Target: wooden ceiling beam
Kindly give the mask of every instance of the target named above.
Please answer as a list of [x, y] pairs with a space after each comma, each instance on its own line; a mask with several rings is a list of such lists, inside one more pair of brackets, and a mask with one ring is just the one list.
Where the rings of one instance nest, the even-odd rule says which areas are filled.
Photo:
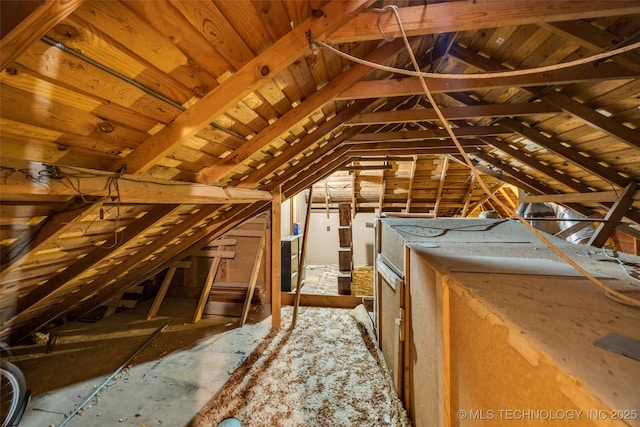
[[[587, 48], [595, 52], [602, 52], [620, 46], [621, 42], [624, 43], [618, 35], [597, 27], [584, 20], [574, 20], [552, 23], [538, 23], [541, 27]], [[627, 52], [613, 56], [611, 60], [632, 70], [640, 75], [640, 58], [635, 54], [631, 52]]]
[[532, 128], [514, 119], [506, 118], [500, 121], [502, 125], [557, 154], [558, 155], [606, 181], [623, 187], [627, 184], [628, 180], [620, 175], [612, 169], [603, 166], [598, 163], [596, 159], [582, 155], [570, 147], [565, 146], [561, 140], [552, 136], [547, 136]]
[[170, 123], [139, 146], [113, 169], [119, 171], [124, 164], [128, 173], [136, 174], [145, 172], [180, 145], [203, 129], [213, 120], [235, 105], [248, 95], [302, 56], [310, 51], [307, 32], [316, 38], [322, 38], [334, 31], [356, 14], [372, 4], [374, 0], [334, 0], [321, 9], [321, 13], [306, 20], [278, 40], [262, 53], [251, 60], [243, 67], [233, 74], [221, 84], [209, 92], [196, 103], [178, 116]]
[[[313, 144], [322, 138], [327, 134], [335, 130], [342, 125], [343, 121], [348, 119], [361, 111], [370, 104], [370, 100], [360, 100], [336, 114], [332, 119], [321, 124], [317, 129], [301, 138], [298, 142], [291, 146], [286, 148], [281, 154], [270, 160], [262, 167], [249, 173], [244, 180], [239, 183], [236, 187], [245, 188], [252, 188], [258, 186], [260, 180], [266, 177], [296, 157], [304, 152]], [[338, 137], [343, 139], [347, 138], [347, 134], [344, 132]], [[356, 133], [351, 132], [348, 135], [352, 135]]]
[[117, 174], [89, 169], [61, 166], [57, 166], [53, 169], [34, 162], [29, 162], [26, 168], [30, 176], [37, 176], [37, 181], [22, 173], [8, 174], [0, 185], [1, 198], [39, 195], [56, 196], [60, 195], [117, 198], [122, 203], [163, 204], [200, 204], [245, 203], [261, 200], [271, 200], [270, 192], [260, 190], [210, 186], [203, 184], [193, 184], [177, 181], [161, 180], [126, 174]]
[[348, 163], [352, 161], [352, 158], [343, 154], [341, 149], [338, 149], [321, 159], [321, 164], [311, 173], [300, 179], [286, 182], [283, 186], [283, 193], [287, 199], [288, 198], [292, 197], [298, 193], [316, 182], [321, 181]]
[[[542, 114], [548, 114], [559, 113], [563, 110], [556, 106], [546, 103], [538, 102], [532, 103], [504, 104], [481, 105], [462, 107], [449, 107], [441, 108], [442, 113], [448, 120], [479, 118], [489, 117], [490, 118], [524, 116]], [[401, 110], [386, 112], [378, 112], [362, 113], [355, 115], [352, 119], [345, 121], [344, 125], [360, 125], [430, 121], [440, 120], [439, 119], [434, 109], [414, 109], [410, 110]]]
[[559, 92], [554, 91], [541, 98], [545, 101], [553, 104], [579, 119], [586, 124], [620, 140], [635, 148], [640, 148], [640, 132], [630, 128], [612, 118], [607, 117], [599, 113], [592, 108], [579, 102], [574, 99]]
[[388, 162], [413, 162], [416, 156], [380, 156], [373, 155], [369, 156], [358, 157], [358, 161], [365, 162], [387, 161]]
[[[14, 27], [9, 33], [4, 36], [0, 42], [0, 70], [4, 70], [17, 58], [34, 43], [83, 4], [84, 0], [51, 0], [44, 1], [31, 13], [24, 17], [21, 22]], [[2, 13], [5, 14], [11, 11], [3, 9]]]
[[[410, 141], [396, 140], [377, 142], [364, 142], [352, 143], [346, 142], [345, 145], [349, 145], [352, 150], [369, 150], [373, 151], [401, 149], [433, 150], [455, 148], [457, 148], [450, 139], [433, 139], [435, 140], [420, 141], [408, 140]], [[486, 146], [485, 142], [479, 139], [464, 139], [459, 141], [463, 148], [481, 148]]]
[[288, 168], [287, 172], [277, 177], [267, 184], [264, 188], [270, 190], [291, 180], [295, 180], [311, 167], [317, 163], [325, 156], [335, 151], [342, 154], [346, 153], [349, 149], [349, 146], [339, 147], [342, 141], [340, 136], [331, 140], [326, 144], [316, 150], [308, 156]]
[[557, 181], [574, 190], [580, 192], [587, 192], [591, 191], [587, 185], [574, 181], [570, 176], [560, 173], [554, 168], [541, 163], [530, 154], [524, 151], [514, 148], [509, 144], [496, 138], [482, 138], [482, 140], [491, 146], [506, 154], [510, 157], [519, 161], [531, 168], [537, 170], [552, 179]]
[[[581, 154], [563, 144], [564, 141], [552, 136], [547, 136], [535, 129], [515, 119], [505, 117], [500, 119], [500, 124], [518, 134], [551, 151], [595, 175], [611, 183], [624, 187], [627, 183], [627, 179], [618, 174], [614, 170], [605, 167], [601, 165], [594, 159]], [[482, 103], [475, 100], [466, 94], [452, 93], [447, 95], [464, 104], [478, 105]]]
[[[327, 143], [287, 169], [286, 173], [279, 176], [263, 188], [268, 190], [275, 188], [274, 186], [282, 184], [290, 180], [295, 179], [312, 165], [318, 162], [318, 160], [335, 150], [341, 155], [346, 153], [351, 147], [347, 146], [338, 148], [342, 143], [362, 130], [358, 127], [343, 129], [341, 134], [331, 139]], [[398, 107], [406, 100], [402, 98], [396, 98], [388, 101], [385, 105], [379, 108], [386, 110], [391, 110]], [[372, 130], [380, 129], [381, 126], [372, 126]]]
[[[424, 77], [431, 93], [463, 92], [514, 87], [538, 87], [542, 85], [560, 85], [593, 81], [637, 78], [637, 73], [628, 68], [614, 63], [602, 63], [595, 67], [589, 64], [540, 73], [526, 75], [505, 77], [489, 77], [481, 79], [448, 79], [429, 77]], [[425, 94], [418, 77], [406, 77], [408, 78], [364, 81], [357, 82], [350, 88], [341, 93], [336, 99], [341, 100], [407, 96]], [[461, 49], [457, 46], [450, 53], [460, 59], [455, 52]]]
[[[224, 158], [219, 160], [200, 172], [200, 181], [212, 184], [227, 174], [245, 160], [255, 153], [263, 149], [275, 139], [279, 137], [296, 124], [305, 119], [316, 110], [371, 72], [371, 68], [361, 64], [354, 64], [346, 71], [342, 73], [332, 81], [321, 89], [314, 93], [297, 106], [288, 112], [248, 141], [244, 143]], [[401, 40], [397, 40], [391, 43], [386, 43], [367, 56], [367, 60], [373, 62], [383, 62], [404, 46]]]
[[509, 175], [519, 182], [518, 187], [526, 189], [535, 189], [534, 193], [539, 194], [547, 194], [554, 193], [554, 190], [546, 184], [527, 176], [501, 160], [487, 153], [481, 151], [473, 154], [476, 158], [480, 159], [497, 168], [504, 173]]
[[[544, 87], [535, 86], [533, 87], [522, 87], [536, 97], [538, 93], [548, 92], [541, 96], [540, 100], [552, 104], [582, 121], [586, 124], [628, 144], [635, 148], [640, 148], [640, 132], [630, 128], [609, 117], [604, 116], [593, 109], [560, 92], [553, 90], [549, 91]], [[465, 62], [481, 69], [492, 72], [495, 71], [509, 71], [506, 67], [501, 64], [462, 47], [458, 46], [450, 52], [452, 55]], [[595, 67], [590, 64], [585, 64], [592, 68], [588, 73], [594, 73], [603, 63]], [[631, 71], [635, 73], [637, 78], [637, 71]]]
[[[405, 156], [413, 155], [432, 156], [455, 155], [460, 153], [457, 147], [451, 146], [449, 147], [427, 148], [400, 148], [360, 149], [360, 147], [355, 147], [349, 151], [349, 155], [356, 158], [374, 153], [383, 156], [388, 156], [401, 155]], [[477, 151], [477, 147], [464, 147], [466, 153], [474, 153]]]
[[[345, 129], [340, 135], [330, 140], [328, 143], [317, 149], [309, 155], [290, 167], [285, 174], [275, 179], [263, 188], [268, 189], [272, 189], [275, 185], [279, 185], [296, 178], [302, 174], [312, 165], [316, 164], [321, 158], [334, 151], [339, 155], [345, 155], [352, 147], [346, 145], [338, 147], [344, 142], [361, 131], [360, 127], [353, 127]], [[391, 110], [401, 105], [405, 100], [400, 98], [396, 98], [391, 100], [381, 107], [383, 110]], [[381, 126], [372, 126], [372, 130], [379, 129], [382, 127]], [[365, 157], [372, 153], [366, 153]]]
[[630, 181], [626, 186], [619, 198], [614, 204], [596, 230], [589, 240], [587, 244], [596, 247], [603, 247], [607, 240], [612, 234], [620, 222], [625, 216], [633, 202], [637, 187], [637, 183], [634, 181]]
[[[524, 196], [524, 202], [529, 203], [559, 203], [561, 204], [566, 202], [575, 203], [597, 203], [614, 202], [618, 200], [620, 195], [619, 192], [613, 191], [604, 191], [600, 192], [572, 193], [557, 194], [539, 195]], [[640, 200], [640, 192], [638, 190], [633, 196], [633, 200]]]
[[361, 171], [363, 170], [368, 171], [385, 170], [389, 170], [393, 168], [392, 164], [372, 165], [365, 165], [355, 164], [356, 162], [360, 163], [360, 158], [352, 165], [347, 165], [340, 169], [342, 170], [351, 171]]
[[[536, 24], [542, 22], [564, 21], [609, 16], [628, 15], [640, 13], [640, 6], [635, 1], [609, 1], [600, 3], [591, 1], [574, 1], [568, 2], [561, 0], [552, 1], [544, 0], [534, 2], [523, 0], [515, 0], [507, 2], [448, 2], [399, 8], [399, 15], [406, 33], [411, 36], [482, 29], [517, 25]], [[328, 41], [335, 44], [369, 40], [380, 40], [386, 37], [401, 37], [394, 13], [372, 13], [368, 11], [358, 15], [328, 37]]]
[[[409, 131], [382, 132], [372, 133], [360, 133], [350, 138], [347, 142], [348, 143], [386, 141], [410, 141], [448, 138], [449, 134], [445, 129], [433, 129], [429, 130]], [[453, 131], [456, 136], [461, 138], [482, 136], [510, 134], [514, 131], [498, 126], [470, 126], [464, 127], [454, 128]]]

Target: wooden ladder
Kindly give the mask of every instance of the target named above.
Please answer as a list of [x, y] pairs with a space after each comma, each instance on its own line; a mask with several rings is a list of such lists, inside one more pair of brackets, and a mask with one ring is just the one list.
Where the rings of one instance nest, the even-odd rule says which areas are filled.
[[351, 228], [351, 205], [348, 203], [342, 203], [338, 205], [339, 211], [339, 243], [338, 258], [339, 262], [338, 287], [338, 293], [341, 295], [351, 295], [351, 290], [353, 263], [352, 226]]

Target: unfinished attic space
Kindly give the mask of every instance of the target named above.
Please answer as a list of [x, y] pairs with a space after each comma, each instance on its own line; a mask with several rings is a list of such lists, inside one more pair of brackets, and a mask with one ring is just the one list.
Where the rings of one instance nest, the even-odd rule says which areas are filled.
[[194, 426], [640, 427], [640, 1], [516, 0], [89, 0], [1, 1], [0, 33], [0, 314], [2, 427]]

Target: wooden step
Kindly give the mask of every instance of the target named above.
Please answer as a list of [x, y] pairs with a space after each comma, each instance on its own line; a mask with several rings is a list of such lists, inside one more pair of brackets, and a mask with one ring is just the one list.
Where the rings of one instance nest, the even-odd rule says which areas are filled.
[[338, 291], [339, 295], [351, 295], [351, 291], [352, 275], [349, 273], [341, 273], [343, 272], [337, 274], [338, 286]]
[[352, 252], [351, 248], [339, 248], [338, 254], [339, 258], [339, 271], [352, 271]]

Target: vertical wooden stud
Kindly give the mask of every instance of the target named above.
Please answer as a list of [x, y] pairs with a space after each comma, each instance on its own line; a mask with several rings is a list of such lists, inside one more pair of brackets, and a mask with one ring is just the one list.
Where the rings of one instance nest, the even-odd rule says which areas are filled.
[[175, 273], [177, 269], [177, 266], [173, 266], [169, 268], [169, 269], [163, 281], [157, 294], [147, 315], [146, 320], [150, 320], [151, 318], [155, 317], [164, 298]]
[[281, 325], [281, 253], [280, 249], [281, 233], [281, 213], [282, 189], [279, 185], [273, 192], [273, 196], [271, 214], [271, 299], [272, 329], [280, 329]]

